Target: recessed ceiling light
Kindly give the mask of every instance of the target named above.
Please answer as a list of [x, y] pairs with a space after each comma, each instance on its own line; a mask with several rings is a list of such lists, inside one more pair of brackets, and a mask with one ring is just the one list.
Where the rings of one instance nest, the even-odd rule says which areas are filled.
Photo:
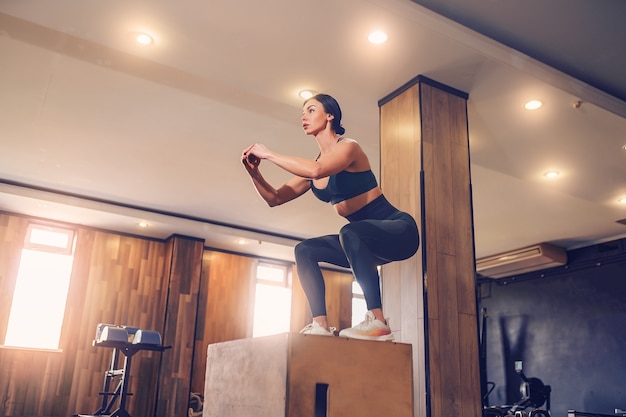
[[140, 221], [136, 224], [140, 227], [142, 228], [146, 228], [150, 225], [145, 221]]
[[237, 240], [237, 244], [242, 245], [244, 245], [248, 243], [246, 239], [241, 238]]
[[311, 90], [303, 90], [299, 92], [299, 95], [302, 99], [307, 100], [314, 96], [315, 94], [315, 92]]
[[626, 197], [623, 197], [619, 199], [618, 202], [621, 204], [626, 204]]
[[544, 177], [549, 178], [555, 178], [559, 176], [561, 174], [557, 171], [555, 170], [551, 170], [544, 173]]
[[622, 150], [626, 151], [626, 144], [622, 146]]
[[524, 107], [528, 110], [534, 110], [538, 109], [542, 106], [542, 102], [538, 100], [531, 100], [526, 103], [525, 103]]
[[153, 38], [149, 35], [145, 33], [140, 33], [138, 34], [137, 34], [135, 39], [139, 44], [147, 46], [153, 43]]
[[381, 31], [374, 31], [369, 34], [368, 39], [370, 43], [375, 44], [381, 44], [387, 41], [388, 37], [386, 33]]

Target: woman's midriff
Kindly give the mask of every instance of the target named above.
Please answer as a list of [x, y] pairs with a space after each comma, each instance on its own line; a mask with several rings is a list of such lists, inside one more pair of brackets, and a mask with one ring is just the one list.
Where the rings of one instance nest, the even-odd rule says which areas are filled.
[[334, 205], [335, 210], [340, 216], [345, 217], [357, 211], [380, 196], [382, 193], [379, 187], [376, 187], [366, 192], [352, 198], [345, 200]]

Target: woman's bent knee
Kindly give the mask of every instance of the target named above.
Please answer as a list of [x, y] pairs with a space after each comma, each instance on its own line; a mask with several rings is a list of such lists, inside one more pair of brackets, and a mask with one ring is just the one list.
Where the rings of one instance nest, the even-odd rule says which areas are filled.
[[306, 241], [302, 241], [302, 242], [297, 243], [295, 247], [294, 248], [294, 253], [296, 260], [301, 259], [308, 257], [310, 252], [310, 248]]

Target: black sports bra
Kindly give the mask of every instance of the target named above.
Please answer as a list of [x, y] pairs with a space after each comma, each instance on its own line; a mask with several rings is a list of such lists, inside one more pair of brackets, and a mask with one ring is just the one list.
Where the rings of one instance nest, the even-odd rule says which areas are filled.
[[313, 180], [311, 180], [311, 190], [318, 199], [325, 202], [329, 202], [333, 205], [362, 194], [378, 186], [377, 180], [371, 170], [355, 172], [342, 171], [329, 177], [327, 186], [323, 189], [319, 189], [314, 186]]

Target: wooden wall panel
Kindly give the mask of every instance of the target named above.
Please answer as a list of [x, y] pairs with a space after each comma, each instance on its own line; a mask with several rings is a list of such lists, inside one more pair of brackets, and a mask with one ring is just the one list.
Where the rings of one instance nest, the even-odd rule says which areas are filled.
[[[116, 235], [98, 231], [80, 229], [78, 235], [78, 243], [71, 285], [68, 314], [65, 319], [62, 337], [62, 348], [69, 353], [64, 363], [64, 369], [74, 368], [72, 373], [65, 372], [61, 389], [65, 391], [62, 397], [69, 396], [68, 407], [65, 413], [88, 413], [99, 409], [101, 398], [98, 393], [102, 388], [104, 372], [110, 365], [113, 349], [98, 348], [91, 345], [98, 322], [132, 326], [144, 329], [161, 331], [165, 309], [164, 303], [147, 303], [147, 299], [152, 297], [156, 300], [162, 300], [165, 292], [163, 271], [165, 245], [161, 242]], [[158, 370], [161, 354], [153, 352], [139, 352], [134, 356], [130, 376], [130, 391], [135, 395], [128, 399], [127, 406], [130, 413], [136, 417], [153, 415], [158, 386], [154, 379], [146, 379], [153, 375], [141, 375], [136, 370], [149, 368]], [[58, 409], [54, 412], [62, 415], [62, 410]], [[119, 364], [123, 364], [122, 356]]]
[[0, 379], [1, 394], [3, 399], [2, 408], [0, 408], [0, 415], [23, 416], [36, 416], [49, 415], [54, 398], [54, 390], [59, 373], [61, 355], [56, 352], [13, 349], [3, 349], [1, 362]]
[[248, 257], [215, 251], [206, 250], [202, 258], [202, 275], [196, 331], [194, 361], [192, 376], [191, 391], [203, 394], [204, 387], [207, 350], [209, 344], [251, 337], [254, 307], [253, 298], [255, 287], [255, 270], [258, 260]]
[[[89, 285], [91, 278], [98, 280], [103, 278], [93, 273], [98, 269], [105, 270], [96, 266], [91, 262], [97, 259], [104, 264], [103, 252], [107, 250], [106, 235], [101, 232], [96, 246], [96, 230], [78, 229], [76, 237], [76, 246], [66, 309], [60, 341], [60, 345], [65, 353], [62, 358], [61, 372], [53, 411], [53, 415], [83, 412], [93, 412], [99, 408], [101, 398], [97, 394], [103, 387], [96, 387], [96, 380], [102, 384], [104, 372], [110, 362], [111, 352], [107, 354], [104, 350], [98, 351], [90, 345], [94, 337], [97, 323], [115, 323], [96, 316], [101, 310], [101, 305], [95, 301], [88, 302], [88, 296], [92, 296]], [[73, 381], [77, 375], [79, 380]], [[87, 328], [91, 322], [91, 329]]]
[[6, 214], [0, 213], [0, 314], [0, 344], [4, 344], [5, 334], [7, 329], [12, 297], [14, 292], [21, 254], [28, 224], [28, 219], [21, 217], [11, 216]]

